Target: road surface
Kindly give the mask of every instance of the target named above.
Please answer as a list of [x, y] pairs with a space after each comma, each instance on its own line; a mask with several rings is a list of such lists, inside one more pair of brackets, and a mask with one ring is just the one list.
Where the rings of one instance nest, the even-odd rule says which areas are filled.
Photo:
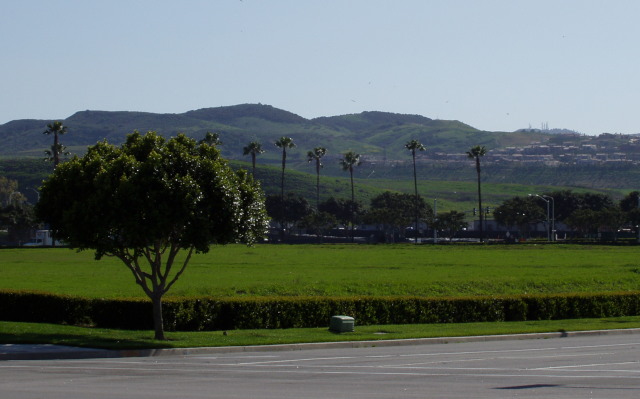
[[640, 398], [640, 334], [573, 337], [550, 339], [518, 340], [387, 347], [209, 354], [136, 358], [106, 358], [100, 359], [0, 361], [0, 398], [5, 399], [46, 398], [50, 399], [101, 398], [254, 398], [275, 399], [298, 398], [492, 398]]

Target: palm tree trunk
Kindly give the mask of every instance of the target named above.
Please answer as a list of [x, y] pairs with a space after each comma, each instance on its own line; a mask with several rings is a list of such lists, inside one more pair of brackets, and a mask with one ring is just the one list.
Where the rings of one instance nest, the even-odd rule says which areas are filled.
[[483, 225], [483, 211], [482, 207], [481, 184], [481, 173], [480, 162], [479, 157], [476, 157], [477, 180], [478, 190], [479, 217], [480, 242], [484, 242]]
[[320, 190], [320, 160], [318, 159], [317, 158], [316, 163], [317, 180], [316, 185], [316, 209], [319, 213], [319, 202], [320, 194], [319, 196]]
[[282, 164], [281, 185], [281, 218], [280, 222], [281, 226], [281, 239], [284, 239], [285, 234], [284, 219], [285, 212], [284, 191], [285, 168], [286, 162], [286, 151], [283, 146], [282, 160]]
[[282, 159], [282, 163], [281, 182], [281, 197], [284, 198], [284, 183], [285, 173], [286, 157], [286, 153], [284, 149], [283, 150]]
[[256, 153], [254, 152], [251, 153], [252, 159], [253, 176], [255, 177], [256, 165]]
[[415, 237], [415, 243], [418, 244], [418, 231], [419, 217], [418, 204], [419, 204], [418, 200], [417, 177], [416, 169], [415, 152], [415, 148], [413, 151], [412, 149], [413, 167], [414, 182], [415, 202], [415, 231], [414, 229]]
[[52, 153], [53, 157], [54, 169], [57, 168], [57, 167], [59, 163], [58, 144], [59, 142], [57, 133], [54, 133], [54, 145], [52, 149], [53, 155]]
[[354, 241], [354, 237], [355, 217], [355, 197], [354, 190], [353, 173], [353, 169], [351, 166], [349, 170], [350, 171], [351, 191], [351, 240], [352, 244]]

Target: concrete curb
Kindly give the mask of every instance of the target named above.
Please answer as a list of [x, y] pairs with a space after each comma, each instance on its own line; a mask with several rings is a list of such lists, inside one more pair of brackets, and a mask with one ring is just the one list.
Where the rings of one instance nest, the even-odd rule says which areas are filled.
[[353, 341], [267, 345], [212, 347], [129, 350], [109, 350], [71, 347], [54, 345], [0, 345], [0, 360], [40, 360], [63, 359], [113, 358], [130, 357], [179, 356], [251, 352], [282, 351], [375, 347], [439, 344], [474, 342], [482, 342], [508, 340], [522, 340], [560, 338], [587, 336], [640, 334], [640, 328], [633, 329], [621, 329], [563, 332], [477, 336], [428, 338], [385, 340]]

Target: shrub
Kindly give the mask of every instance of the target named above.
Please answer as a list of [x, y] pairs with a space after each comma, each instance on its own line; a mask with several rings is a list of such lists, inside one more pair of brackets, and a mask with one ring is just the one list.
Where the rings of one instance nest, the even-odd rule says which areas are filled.
[[[308, 297], [223, 298], [202, 297], [174, 298], [165, 300], [163, 314], [166, 329], [188, 331], [276, 328], [328, 327], [331, 316], [342, 314], [354, 317], [359, 325], [450, 323], [493, 321], [512, 321], [631, 316], [640, 314], [640, 292], [615, 293], [446, 298], [406, 297]], [[42, 322], [128, 329], [152, 329], [151, 301], [139, 299], [89, 299], [35, 292], [0, 291], [0, 319], [11, 321]]]

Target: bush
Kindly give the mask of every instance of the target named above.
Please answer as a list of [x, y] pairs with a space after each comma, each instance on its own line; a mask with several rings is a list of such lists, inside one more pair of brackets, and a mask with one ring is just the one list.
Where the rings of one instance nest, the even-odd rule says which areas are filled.
[[0, 320], [51, 323], [77, 325], [85, 325], [90, 324], [91, 310], [90, 301], [82, 298], [38, 292], [4, 291], [0, 291]]
[[[493, 321], [514, 321], [631, 316], [640, 314], [640, 292], [619, 293], [544, 295], [450, 298], [402, 297], [300, 297], [228, 298], [197, 297], [168, 299], [164, 301], [163, 315], [166, 330], [192, 331], [275, 328], [328, 327], [331, 316], [342, 314], [354, 317], [358, 325], [450, 323]], [[149, 300], [121, 299], [89, 299], [35, 292], [0, 291], [0, 320], [85, 325], [109, 328], [136, 329], [153, 329], [151, 305]]]

